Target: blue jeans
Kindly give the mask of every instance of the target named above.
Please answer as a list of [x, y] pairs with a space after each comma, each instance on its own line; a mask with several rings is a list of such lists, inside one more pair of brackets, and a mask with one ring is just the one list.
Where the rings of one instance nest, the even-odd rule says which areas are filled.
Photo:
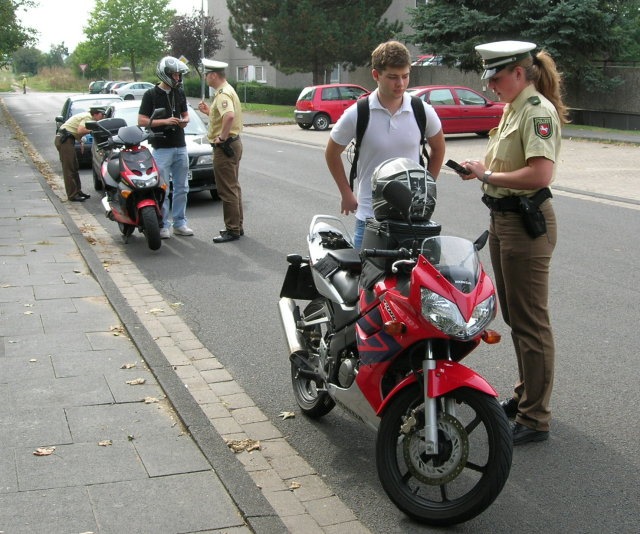
[[153, 150], [153, 155], [163, 179], [169, 185], [171, 180], [173, 183], [173, 190], [172, 213], [169, 213], [169, 199], [166, 198], [162, 208], [163, 222], [163, 228], [171, 228], [171, 219], [173, 222], [173, 226], [177, 228], [187, 226], [186, 212], [187, 196], [189, 191], [188, 176], [189, 159], [186, 147], [177, 147], [175, 148], [161, 148]]
[[363, 236], [364, 238], [365, 225], [365, 221], [356, 218], [356, 221], [354, 233], [354, 248], [357, 250], [361, 250], [362, 246]]

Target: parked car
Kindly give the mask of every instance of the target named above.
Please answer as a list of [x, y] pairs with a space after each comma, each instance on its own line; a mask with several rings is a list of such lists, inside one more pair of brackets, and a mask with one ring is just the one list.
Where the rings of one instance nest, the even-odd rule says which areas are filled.
[[[185, 129], [185, 136], [189, 160], [189, 172], [188, 176], [190, 193], [208, 191], [213, 199], [218, 199], [213, 167], [213, 152], [207, 136], [207, 128], [197, 112], [189, 104], [188, 108], [190, 120]], [[128, 126], [137, 125], [140, 102], [135, 100], [116, 101], [106, 109], [105, 118], [123, 118]], [[104, 151], [94, 145], [91, 149], [92, 166], [94, 186], [95, 190], [102, 190], [103, 186], [100, 169], [104, 156]]]
[[111, 89], [115, 84], [120, 83], [125, 83], [121, 80], [110, 80], [112, 81], [107, 81], [102, 88], [101, 92], [105, 94], [110, 94]]
[[490, 130], [498, 125], [502, 115], [505, 103], [493, 101], [470, 88], [459, 86], [433, 86], [412, 87], [408, 89], [409, 94], [415, 95], [433, 106], [442, 123], [444, 134], [465, 133], [475, 133], [479, 135], [487, 135]]
[[346, 109], [363, 96], [370, 92], [361, 86], [350, 84], [330, 84], [305, 87], [301, 92], [296, 103], [294, 115], [297, 124], [304, 129], [309, 129], [313, 126], [317, 130], [326, 130], [340, 118]]
[[103, 87], [107, 82], [104, 80], [94, 80], [96, 81], [92, 81], [89, 85], [89, 92], [93, 94], [100, 93]]
[[[123, 100], [117, 95], [89, 94], [81, 94], [79, 95], [72, 95], [65, 100], [60, 115], [55, 117], [56, 127], [56, 134], [62, 125], [72, 116], [79, 113], [88, 111], [91, 107], [100, 106], [106, 107], [114, 102]], [[83, 137], [83, 142], [75, 141], [75, 147], [80, 167], [91, 167], [91, 152], [92, 136], [89, 134]]]
[[145, 92], [149, 89], [154, 87], [154, 84], [147, 82], [129, 82], [131, 83], [126, 83], [114, 89], [112, 89], [112, 93], [118, 94], [120, 96], [125, 100], [129, 100], [140, 99]]

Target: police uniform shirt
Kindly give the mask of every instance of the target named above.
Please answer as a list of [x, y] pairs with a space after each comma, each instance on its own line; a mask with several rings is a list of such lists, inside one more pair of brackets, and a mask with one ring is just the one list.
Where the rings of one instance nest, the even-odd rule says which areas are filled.
[[60, 130], [65, 130], [74, 136], [78, 141], [83, 137], [78, 134], [78, 130], [80, 126], [85, 126], [86, 121], [92, 120], [92, 115], [88, 112], [84, 112], [71, 116], [60, 128]]
[[[187, 101], [184, 91], [179, 88], [173, 89], [168, 92], [157, 85], [144, 93], [138, 113], [150, 118], [156, 108], [165, 108], [167, 113], [166, 117], [172, 117], [181, 118], [183, 114], [188, 112]], [[155, 132], [161, 133], [163, 137], [155, 137], [150, 140], [153, 147], [158, 149], [165, 148], [174, 148], [186, 146], [184, 128], [177, 126], [168, 128], [166, 125], [150, 128]]]
[[242, 120], [241, 103], [237, 94], [231, 85], [226, 81], [216, 92], [210, 108], [210, 120], [208, 134], [208, 138], [211, 143], [222, 133], [222, 119], [223, 115], [229, 112], [234, 112], [234, 117], [229, 136], [234, 137], [240, 134], [242, 130]]
[[[529, 85], [518, 95], [514, 101], [506, 106], [499, 126], [491, 131], [484, 166], [494, 172], [509, 172], [525, 167], [529, 158], [543, 157], [557, 163], [561, 142], [560, 121], [556, 110], [552, 103], [536, 90], [533, 85]], [[496, 198], [514, 195], [521, 195], [531, 196], [536, 190], [513, 189], [484, 184], [483, 189], [489, 195]]]

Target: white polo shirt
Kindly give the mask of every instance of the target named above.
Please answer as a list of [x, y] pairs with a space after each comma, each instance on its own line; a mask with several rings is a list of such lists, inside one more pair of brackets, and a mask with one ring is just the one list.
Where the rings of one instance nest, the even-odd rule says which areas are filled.
[[[379, 102], [377, 89], [368, 96], [370, 113], [369, 122], [361, 143], [357, 168], [358, 181], [355, 186], [358, 203], [356, 217], [361, 220], [373, 217], [371, 179], [376, 166], [390, 158], [405, 157], [418, 162], [421, 149], [420, 142], [420, 131], [412, 110], [410, 94], [405, 93], [402, 106], [393, 116]], [[332, 129], [330, 136], [333, 141], [342, 146], [346, 146], [356, 137], [357, 105], [354, 104], [348, 108]], [[425, 103], [426, 121], [425, 135], [427, 139], [437, 134], [441, 128], [441, 122], [432, 106]]]

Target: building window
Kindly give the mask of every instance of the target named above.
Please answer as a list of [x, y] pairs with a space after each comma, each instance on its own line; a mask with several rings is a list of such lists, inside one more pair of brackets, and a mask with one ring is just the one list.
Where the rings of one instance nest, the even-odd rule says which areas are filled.
[[246, 65], [244, 66], [238, 66], [236, 70], [236, 78], [238, 81], [247, 82], [255, 81], [261, 83], [266, 83], [266, 80], [263, 66]]
[[422, 6], [422, 5], [426, 5], [428, 2], [428, 0], [416, 0], [415, 5], [416, 3], [416, 8]]

